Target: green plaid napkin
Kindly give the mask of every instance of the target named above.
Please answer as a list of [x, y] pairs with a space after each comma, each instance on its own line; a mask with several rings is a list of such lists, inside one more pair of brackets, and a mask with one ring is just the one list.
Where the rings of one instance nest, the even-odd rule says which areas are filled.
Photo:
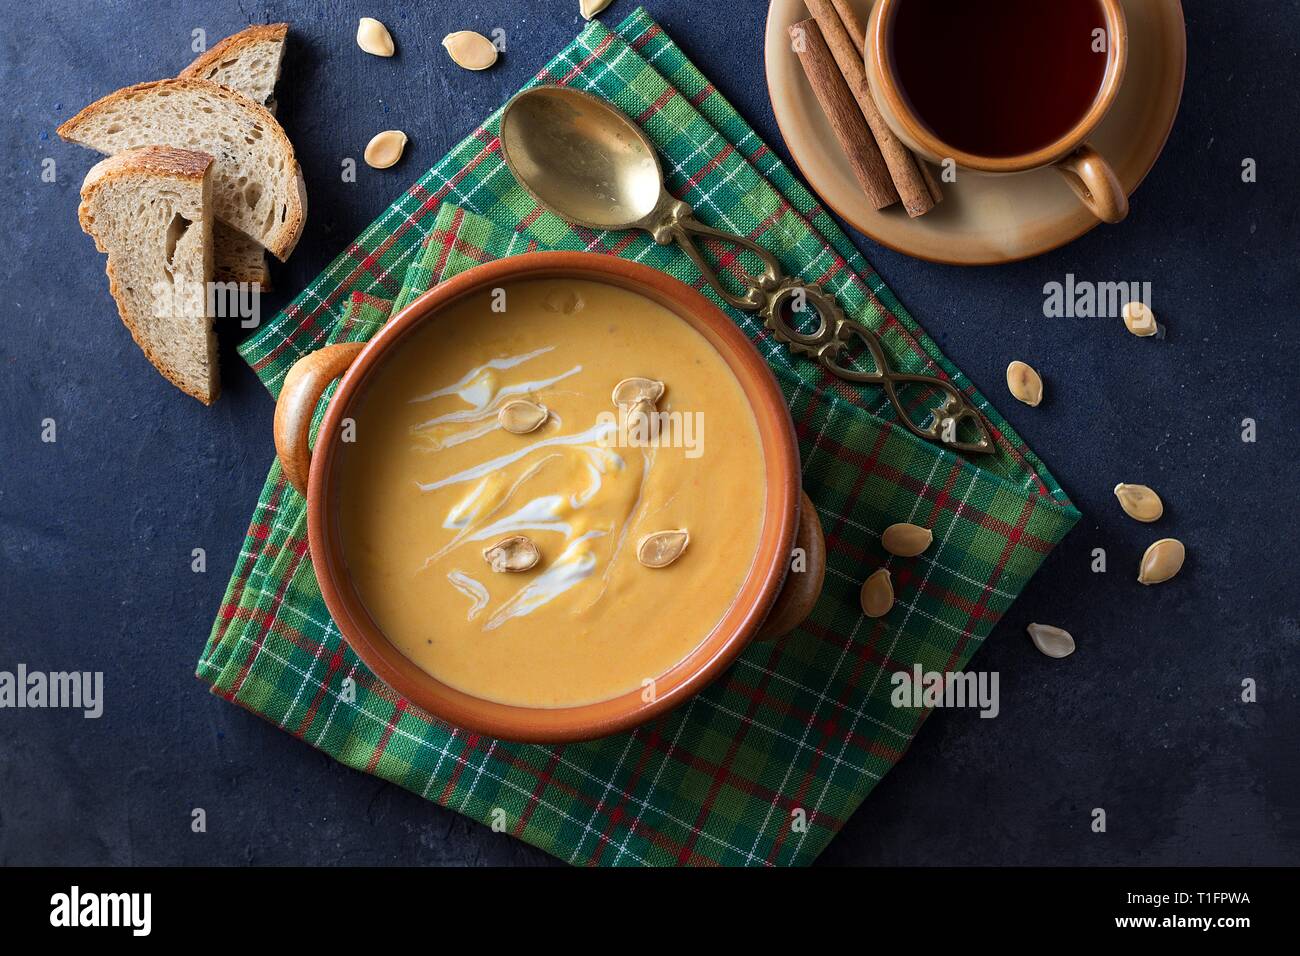
[[[485, 823], [497, 825], [568, 862], [603, 865], [790, 865], [810, 862], [906, 749], [927, 711], [891, 707], [889, 674], [920, 664], [927, 670], [960, 670], [1078, 514], [1044, 466], [914, 322], [824, 211], [642, 9], [611, 31], [595, 21], [533, 81], [570, 84], [605, 97], [636, 118], [656, 142], [674, 193], [694, 205], [704, 221], [749, 235], [777, 254], [787, 269], [834, 291], [847, 311], [878, 330], [899, 367], [946, 374], [986, 412], [1000, 451], [972, 464], [899, 428], [877, 390], [854, 388], [789, 355], [749, 315], [728, 311], [772, 364], [796, 421], [806, 488], [826, 530], [829, 566], [823, 596], [807, 624], [782, 642], [750, 646], [719, 681], [683, 706], [638, 730], [589, 743], [550, 747], [508, 743], [447, 727], [415, 708], [374, 677], [343, 643], [323, 603], [307, 549], [304, 506], [273, 464], [197, 673], [216, 693], [258, 713], [350, 766], [373, 773]], [[543, 248], [589, 250], [645, 261], [711, 294], [684, 255], [635, 233], [604, 233], [573, 227], [540, 210], [504, 167], [497, 138], [499, 110], [408, 190], [284, 311], [245, 343], [240, 352], [275, 394], [293, 361], [330, 341], [365, 340], [419, 292], [478, 263]], [[898, 520], [932, 527], [936, 543], [919, 559], [892, 559], [880, 546], [880, 532]], [[864, 576], [883, 564], [892, 571], [898, 603], [884, 620], [865, 620], [857, 603]]]

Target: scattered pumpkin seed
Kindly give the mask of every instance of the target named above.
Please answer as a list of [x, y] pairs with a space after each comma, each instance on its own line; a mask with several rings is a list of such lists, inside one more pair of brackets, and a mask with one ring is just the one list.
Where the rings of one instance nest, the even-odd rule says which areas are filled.
[[1133, 335], [1141, 337], [1155, 336], [1159, 330], [1159, 326], [1151, 309], [1145, 303], [1138, 301], [1128, 302], [1123, 308], [1122, 313], [1124, 324]]
[[1169, 580], [1178, 574], [1184, 562], [1186, 553], [1184, 545], [1177, 539], [1165, 538], [1156, 541], [1147, 549], [1141, 560], [1138, 581], [1145, 585], [1161, 583]]
[[612, 391], [612, 400], [616, 406], [633, 406], [640, 402], [648, 402], [652, 405], [656, 404], [664, 393], [665, 387], [663, 382], [646, 378], [632, 377], [620, 381]]
[[1058, 627], [1034, 623], [1028, 625], [1027, 630], [1034, 644], [1044, 655], [1058, 659], [1066, 657], [1073, 653], [1076, 649], [1075, 641], [1070, 633]]
[[586, 20], [590, 20], [609, 6], [614, 0], [579, 0], [580, 13]]
[[359, 21], [356, 39], [359, 47], [365, 52], [382, 57], [393, 57], [395, 48], [391, 35], [383, 23], [376, 19], [368, 17], [362, 17]]
[[913, 557], [921, 554], [929, 547], [933, 540], [933, 534], [929, 529], [907, 523], [897, 523], [887, 527], [882, 536], [882, 544], [891, 554], [902, 557]]
[[503, 539], [483, 552], [485, 558], [494, 572], [518, 572], [527, 571], [537, 564], [540, 556], [536, 545], [527, 536], [517, 535]]
[[467, 70], [480, 71], [492, 66], [498, 58], [498, 49], [490, 39], [476, 32], [467, 30], [450, 33], [441, 42], [453, 61], [459, 66]]
[[376, 135], [368, 142], [363, 155], [367, 164], [374, 168], [385, 169], [394, 165], [400, 160], [407, 142], [407, 137], [405, 133], [399, 130], [387, 130]]
[[871, 574], [861, 586], [860, 601], [864, 614], [871, 618], [879, 618], [890, 612], [895, 600], [890, 573], [887, 569], [881, 568]]
[[1030, 406], [1039, 406], [1043, 396], [1043, 383], [1041, 377], [1037, 371], [1026, 363], [1019, 361], [1013, 361], [1007, 366], [1006, 377], [1008, 387], [1012, 395], [1020, 401]]
[[1119, 501], [1121, 507], [1127, 515], [1138, 521], [1150, 523], [1159, 519], [1163, 514], [1163, 504], [1158, 494], [1146, 485], [1120, 483], [1115, 486], [1114, 493]]
[[642, 537], [638, 545], [637, 558], [642, 565], [652, 568], [662, 568], [671, 564], [681, 556], [689, 542], [689, 532], [685, 529], [675, 529], [650, 533]]
[[507, 432], [521, 435], [533, 432], [543, 424], [549, 416], [549, 410], [543, 405], [527, 400], [515, 400], [507, 403], [500, 408], [498, 415], [499, 424]]

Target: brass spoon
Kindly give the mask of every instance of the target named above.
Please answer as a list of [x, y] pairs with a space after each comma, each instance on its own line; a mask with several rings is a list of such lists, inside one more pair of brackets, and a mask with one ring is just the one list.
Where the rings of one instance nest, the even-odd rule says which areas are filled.
[[[906, 427], [918, 436], [964, 452], [991, 452], [995, 449], [983, 417], [950, 382], [931, 376], [892, 372], [878, 336], [866, 326], [847, 317], [833, 297], [817, 285], [786, 277], [776, 257], [750, 239], [705, 226], [695, 218], [692, 207], [669, 194], [653, 144], [629, 116], [599, 97], [563, 86], [543, 85], [518, 93], [503, 110], [500, 137], [504, 158], [514, 176], [540, 204], [568, 221], [597, 230], [643, 229], [662, 245], [679, 244], [717, 293], [736, 309], [761, 314], [768, 329], [794, 353], [812, 357], [831, 373], [854, 383], [882, 386]], [[757, 256], [765, 266], [761, 275], [741, 275], [742, 295], [728, 290], [693, 239], [706, 236], [743, 247]], [[915, 423], [897, 393], [896, 386], [907, 383], [930, 386], [943, 392], [945, 399], [927, 427]], [[854, 334], [864, 343], [874, 362], [874, 371], [860, 371], [844, 364]], [[797, 312], [811, 305], [819, 317], [819, 327], [812, 333], [799, 332], [786, 317], [786, 306]], [[978, 441], [960, 441], [956, 435], [963, 420], [978, 428]]]

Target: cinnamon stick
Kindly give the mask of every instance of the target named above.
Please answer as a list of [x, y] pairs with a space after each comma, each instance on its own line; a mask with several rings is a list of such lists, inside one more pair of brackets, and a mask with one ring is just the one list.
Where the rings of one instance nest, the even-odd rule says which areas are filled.
[[943, 194], [939, 179], [925, 160], [913, 153], [913, 158], [931, 196], [936, 205], [943, 200]]
[[[851, 0], [831, 0], [860, 59], [865, 58], [865, 47], [866, 27], [854, 8]], [[913, 152], [913, 159], [935, 204], [942, 201], [943, 195], [940, 183], [930, 166]]]
[[921, 171], [919, 162], [888, 126], [876, 105], [868, 83], [862, 59], [832, 0], [805, 0], [833, 57], [874, 137], [898, 193], [909, 216], [915, 218], [924, 214], [934, 207], [937, 201]]
[[899, 201], [889, 169], [852, 93], [816, 22], [809, 18], [789, 27], [793, 48], [858, 182], [874, 209], [882, 209]]
[[865, 57], [865, 26], [853, 8], [849, 0], [832, 0], [834, 6], [860, 57]]

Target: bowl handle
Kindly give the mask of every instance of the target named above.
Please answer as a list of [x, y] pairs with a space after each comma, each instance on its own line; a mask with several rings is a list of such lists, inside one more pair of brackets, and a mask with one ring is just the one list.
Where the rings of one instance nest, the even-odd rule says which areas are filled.
[[309, 441], [312, 418], [316, 405], [329, 384], [345, 372], [364, 348], [364, 343], [341, 343], [321, 348], [299, 359], [288, 372], [277, 401], [274, 417], [274, 443], [285, 477], [304, 499], [307, 495], [311, 456]]
[[756, 640], [774, 640], [787, 634], [799, 626], [808, 616], [821, 595], [826, 567], [826, 549], [824, 533], [815, 507], [807, 495], [801, 491], [800, 514], [795, 543], [796, 553], [802, 552], [803, 566], [797, 569], [792, 566], [769, 614], [757, 635]]

